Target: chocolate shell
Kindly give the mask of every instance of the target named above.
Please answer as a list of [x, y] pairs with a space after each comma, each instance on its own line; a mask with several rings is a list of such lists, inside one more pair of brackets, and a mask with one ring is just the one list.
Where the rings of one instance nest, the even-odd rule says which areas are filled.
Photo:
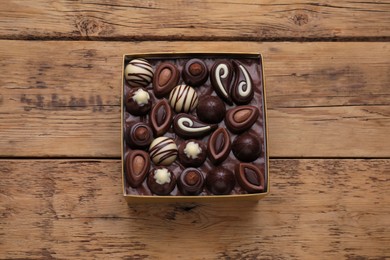
[[125, 171], [127, 180], [130, 186], [134, 188], [139, 187], [142, 183], [147, 175], [149, 171], [150, 165], [150, 161], [149, 156], [146, 152], [139, 150], [131, 150], [127, 155], [125, 159]]
[[126, 65], [125, 70], [125, 78], [127, 81], [130, 87], [145, 87], [149, 85], [152, 80], [154, 74], [152, 66], [145, 59], [137, 58], [139, 59], [134, 59], [132, 60]]
[[233, 172], [227, 169], [220, 166], [213, 169], [207, 174], [206, 181], [206, 186], [209, 191], [216, 195], [225, 195], [230, 194], [234, 187], [236, 182], [235, 179]]
[[229, 130], [233, 133], [237, 134], [243, 132], [248, 129], [252, 127], [252, 126], [256, 121], [259, 116], [259, 111], [256, 107], [252, 106], [238, 106], [234, 108], [227, 111], [225, 118], [225, 124]]
[[162, 136], [164, 137], [159, 137], [153, 140], [153, 141], [150, 146], [149, 151], [150, 157], [154, 164], [157, 165], [162, 165], [166, 166], [172, 164], [175, 160], [177, 156], [178, 151], [177, 150], [177, 146], [173, 139], [171, 138], [166, 137]]
[[178, 179], [177, 185], [180, 191], [183, 195], [192, 195], [192, 196], [200, 194], [203, 190], [204, 186], [204, 179], [203, 175], [198, 169], [194, 168], [186, 168], [180, 175]]
[[198, 96], [195, 90], [191, 87], [187, 85], [177, 85], [171, 92], [169, 96], [169, 102], [171, 106], [175, 112], [179, 113], [183, 112], [188, 113], [195, 109], [197, 107], [198, 103]]
[[240, 186], [244, 189], [249, 193], [256, 193], [263, 192], [265, 189], [265, 181], [264, 176], [260, 169], [254, 165], [249, 163], [240, 163], [236, 165], [235, 169], [235, 173], [236, 179]]
[[196, 59], [192, 59], [188, 61], [187, 61], [183, 68], [182, 75], [184, 82], [189, 85], [195, 87], [199, 86], [203, 84], [207, 81], [208, 75], [208, 70], [206, 65], [202, 60]]
[[149, 94], [146, 89], [142, 88], [137, 88], [130, 91], [129, 91], [125, 98], [125, 102], [126, 110], [131, 114], [137, 116], [145, 115], [149, 112], [152, 105], [152, 101]]
[[153, 132], [156, 137], [160, 136], [166, 133], [169, 129], [170, 128], [173, 117], [172, 116], [172, 110], [165, 98], [163, 99], [157, 103], [152, 109], [151, 113], [150, 114], [150, 120]]
[[215, 96], [208, 96], [201, 98], [198, 104], [197, 109], [197, 115], [200, 120], [206, 123], [218, 123], [222, 121], [226, 113], [226, 110], [224, 102], [219, 98]]
[[140, 122], [137, 122], [130, 124], [127, 126], [126, 135], [126, 140], [129, 146], [134, 149], [138, 149], [136, 148], [143, 149], [149, 147], [153, 139], [153, 134], [151, 129], [146, 123]]
[[231, 150], [231, 142], [229, 133], [227, 132], [225, 128], [218, 128], [217, 130], [213, 132], [208, 141], [208, 146], [207, 148], [208, 156], [211, 162], [215, 165], [217, 165], [223, 162], [228, 156]]
[[168, 195], [172, 192], [176, 185], [176, 178], [172, 171], [166, 168], [162, 167], [158, 167], [151, 170], [150, 172], [147, 180], [147, 184], [149, 188], [152, 192], [153, 193], [157, 195]]
[[261, 144], [259, 139], [257, 135], [250, 131], [251, 132], [246, 132], [236, 137], [232, 145], [232, 151], [236, 158], [244, 162], [251, 162], [255, 160], [260, 156], [261, 152]]
[[179, 136], [186, 139], [191, 138], [197, 138], [202, 137], [208, 134], [212, 131], [216, 129], [218, 125], [211, 125], [203, 123], [200, 121], [195, 117], [191, 115], [183, 113], [179, 113], [181, 114], [176, 115], [174, 119], [173, 126], [174, 132]]
[[231, 89], [230, 95], [235, 104], [239, 105], [243, 105], [247, 104], [253, 99], [254, 93], [254, 89], [253, 82], [249, 73], [245, 67], [239, 62], [237, 61], [233, 61], [233, 63], [235, 70], [235, 78], [234, 83]]
[[156, 97], [161, 98], [169, 94], [172, 89], [178, 84], [180, 76], [180, 73], [176, 66], [170, 63], [166, 62], [164, 62], [159, 65], [156, 70], [154, 75], [153, 82], [153, 90]]
[[179, 160], [182, 165], [186, 167], [198, 167], [202, 165], [205, 161], [207, 156], [207, 149], [206, 145], [202, 142], [198, 140], [192, 139], [186, 141], [181, 143], [178, 149], [178, 154]]
[[215, 91], [221, 99], [223, 99], [227, 104], [232, 105], [233, 105], [233, 103], [229, 93], [232, 83], [234, 71], [233, 67], [231, 63], [227, 61], [218, 61], [220, 62], [215, 62], [211, 70], [210, 75], [210, 80], [213, 87]]

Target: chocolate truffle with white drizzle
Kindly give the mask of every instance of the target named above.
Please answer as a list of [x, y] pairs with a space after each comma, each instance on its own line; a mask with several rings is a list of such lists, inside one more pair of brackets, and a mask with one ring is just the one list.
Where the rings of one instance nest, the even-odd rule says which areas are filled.
[[154, 74], [152, 66], [144, 59], [138, 58], [140, 59], [134, 59], [132, 60], [126, 65], [125, 70], [125, 78], [130, 86], [131, 87], [145, 87], [149, 85], [152, 80]]
[[195, 109], [198, 104], [198, 96], [195, 90], [191, 87], [187, 85], [177, 85], [171, 92], [169, 96], [169, 102], [174, 111], [178, 113], [185, 112], [183, 113], [188, 113]]

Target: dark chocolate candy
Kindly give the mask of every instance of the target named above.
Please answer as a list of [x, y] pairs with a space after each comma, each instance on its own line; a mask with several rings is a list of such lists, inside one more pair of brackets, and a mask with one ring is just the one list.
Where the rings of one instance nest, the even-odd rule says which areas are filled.
[[196, 59], [192, 59], [188, 61], [187, 61], [183, 68], [182, 75], [184, 82], [190, 85], [195, 87], [199, 86], [203, 84], [207, 81], [208, 75], [208, 70], [206, 65], [202, 60]]
[[138, 116], [144, 115], [148, 113], [152, 105], [152, 101], [149, 94], [146, 89], [142, 88], [137, 88], [130, 91], [129, 91], [125, 98], [125, 102], [126, 108], [129, 113], [133, 115]]
[[217, 128], [217, 125], [211, 125], [203, 123], [200, 121], [194, 116], [187, 114], [183, 113], [179, 113], [181, 114], [176, 115], [174, 119], [173, 126], [174, 132], [179, 136], [183, 138], [197, 138], [202, 137], [208, 134]]
[[235, 79], [233, 85], [231, 89], [231, 97], [236, 104], [239, 105], [243, 105], [247, 104], [253, 99], [254, 93], [254, 89], [253, 82], [249, 73], [245, 67], [240, 62], [233, 60], [233, 64], [235, 69]]
[[130, 186], [134, 188], [138, 187], [141, 185], [148, 173], [150, 168], [150, 162], [149, 155], [145, 151], [137, 150], [131, 150], [127, 155], [125, 161], [125, 170], [127, 181], [128, 181]]
[[210, 75], [210, 80], [213, 87], [215, 91], [221, 99], [222, 98], [228, 105], [233, 105], [233, 103], [229, 93], [232, 83], [233, 76], [234, 72], [232, 64], [228, 61], [221, 61], [215, 62], [211, 70]]
[[153, 75], [154, 75], [152, 66], [144, 59], [138, 58], [139, 59], [134, 59], [132, 60], [126, 65], [125, 70], [125, 78], [127, 81], [130, 87], [146, 87], [152, 81]]
[[176, 66], [170, 63], [166, 62], [164, 62], [159, 65], [156, 70], [155, 75], [153, 79], [153, 90], [156, 97], [161, 98], [169, 94], [172, 89], [178, 84], [180, 76], [180, 73]]
[[143, 149], [149, 147], [153, 139], [153, 134], [151, 129], [146, 123], [140, 122], [136, 122], [131, 124], [130, 123], [127, 127], [126, 134], [126, 140], [129, 146], [134, 149], [140, 148]]
[[198, 103], [198, 96], [195, 90], [191, 86], [183, 85], [177, 85], [171, 92], [169, 96], [169, 102], [171, 106], [175, 112], [179, 113], [183, 112], [188, 113], [195, 109], [197, 107]]
[[218, 123], [222, 121], [226, 113], [226, 110], [224, 102], [219, 98], [215, 96], [208, 96], [201, 98], [198, 104], [197, 109], [197, 114], [198, 118], [202, 121], [210, 124], [214, 123]]
[[187, 168], [179, 176], [177, 184], [180, 191], [183, 195], [196, 195], [200, 194], [203, 190], [204, 184], [204, 179], [203, 175], [198, 169], [194, 168]]
[[176, 185], [176, 178], [172, 171], [167, 168], [162, 167], [158, 167], [153, 169], [152, 169], [149, 174], [147, 181], [147, 184], [149, 188], [154, 194], [159, 195], [168, 195], [172, 192]]
[[245, 162], [251, 162], [255, 160], [260, 156], [261, 152], [261, 145], [260, 141], [258, 137], [254, 132], [250, 131], [248, 131], [236, 137], [234, 141], [233, 140], [232, 149], [233, 153], [238, 160]]
[[215, 165], [217, 165], [223, 162], [228, 156], [231, 150], [231, 142], [229, 133], [227, 132], [225, 128], [218, 128], [217, 130], [213, 132], [208, 141], [208, 146], [207, 148], [208, 156], [211, 162]]
[[249, 163], [240, 163], [236, 165], [235, 169], [235, 173], [236, 179], [240, 186], [248, 192], [250, 193], [254, 193], [263, 192], [265, 188], [265, 183], [264, 176], [260, 169], [254, 165]]
[[256, 107], [252, 106], [238, 106], [236, 107], [231, 109], [227, 111], [225, 118], [225, 124], [230, 131], [237, 134], [242, 132], [250, 128], [256, 121], [259, 115], [259, 111]]
[[172, 110], [165, 98], [163, 99], [157, 103], [152, 109], [151, 113], [150, 114], [150, 120], [153, 132], [156, 137], [165, 134], [169, 129], [170, 128], [173, 117], [172, 116]]
[[208, 173], [206, 179], [206, 186], [209, 191], [216, 195], [225, 195], [230, 194], [233, 189], [235, 185], [235, 177], [232, 171], [229, 170], [220, 166], [213, 169], [209, 172]]
[[192, 139], [190, 139], [180, 144], [178, 150], [178, 154], [179, 160], [182, 165], [186, 167], [198, 167], [202, 165], [206, 159], [207, 155], [207, 150], [206, 145], [202, 142], [198, 140]]

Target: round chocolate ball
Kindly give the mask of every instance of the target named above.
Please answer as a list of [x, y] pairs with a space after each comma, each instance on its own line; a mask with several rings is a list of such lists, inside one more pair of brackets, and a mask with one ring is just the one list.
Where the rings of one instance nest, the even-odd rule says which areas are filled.
[[224, 102], [219, 98], [215, 96], [207, 96], [207, 97], [200, 99], [200, 100], [197, 107], [197, 115], [200, 120], [204, 122], [212, 124], [213, 123], [217, 123], [221, 122], [224, 118], [226, 113], [226, 110]]
[[199, 59], [192, 59], [188, 61], [187, 61], [183, 68], [182, 75], [184, 82], [194, 87], [200, 86], [206, 82], [209, 74], [206, 64], [201, 60]]
[[147, 184], [149, 188], [152, 192], [153, 193], [157, 195], [168, 195], [172, 192], [176, 185], [176, 178], [172, 172], [168, 169], [163, 167], [158, 167], [160, 168], [155, 168], [150, 171], [147, 181]]
[[204, 179], [203, 175], [198, 169], [194, 168], [186, 168], [180, 175], [178, 179], [178, 187], [180, 191], [183, 195], [196, 195], [200, 194], [203, 190], [204, 184]]
[[220, 166], [213, 169], [207, 174], [206, 181], [206, 186], [209, 191], [216, 195], [225, 195], [230, 194], [234, 187], [236, 182], [235, 177], [233, 172], [227, 169]]
[[139, 148], [143, 149], [149, 147], [153, 139], [153, 134], [152, 130], [146, 123], [140, 122], [135, 122], [137, 123], [132, 123], [128, 125], [126, 132], [126, 140], [129, 146], [134, 149]]
[[139, 116], [147, 114], [150, 110], [152, 106], [152, 101], [149, 94], [147, 90], [143, 88], [136, 88], [138, 89], [133, 89], [126, 95], [125, 99], [125, 103], [127, 111], [131, 114], [137, 116]]
[[198, 167], [202, 165], [205, 161], [207, 156], [207, 149], [206, 145], [202, 142], [194, 139], [190, 139], [180, 144], [178, 151], [179, 160], [183, 166], [188, 167]]
[[251, 162], [255, 160], [260, 156], [261, 152], [261, 145], [260, 140], [254, 133], [250, 132], [246, 132], [236, 137], [232, 144], [232, 150], [235, 157], [241, 161], [246, 162]]

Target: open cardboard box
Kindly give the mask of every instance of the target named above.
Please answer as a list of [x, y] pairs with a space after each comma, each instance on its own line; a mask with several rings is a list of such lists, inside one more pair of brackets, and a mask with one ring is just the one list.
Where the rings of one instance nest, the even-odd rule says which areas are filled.
[[[264, 70], [263, 60], [261, 54], [257, 53], [179, 53], [171, 52], [169, 53], [155, 53], [125, 54], [123, 57], [122, 68], [121, 107], [121, 147], [122, 169], [122, 181], [123, 195], [128, 203], [165, 202], [204, 202], [237, 200], [256, 201], [261, 199], [269, 194], [270, 190], [269, 163], [268, 138], [268, 130], [265, 85]], [[261, 128], [261, 132], [259, 137], [263, 140], [262, 147], [262, 152], [261, 156], [262, 160], [261, 166], [263, 170], [265, 181], [265, 189], [263, 193], [241, 194], [237, 193], [228, 195], [212, 195], [203, 193], [197, 196], [186, 196], [180, 195], [160, 196], [147, 194], [143, 194], [130, 187], [125, 176], [125, 153], [132, 148], [128, 148], [125, 139], [125, 131], [126, 109], [124, 103], [124, 99], [126, 88], [129, 88], [124, 77], [124, 70], [129, 61], [136, 58], [143, 58], [149, 61], [154, 69], [161, 60], [166, 61], [178, 62], [180, 71], [182, 66], [180, 61], [197, 58], [207, 61], [208, 67], [210, 69], [209, 65], [215, 60], [226, 59], [232, 59], [245, 60], [254, 66], [255, 71], [259, 78], [259, 81], [254, 80], [254, 86], [255, 90], [258, 94], [254, 96], [255, 102], [260, 108], [259, 124]], [[147, 87], [150, 93], [153, 93], [152, 88], [152, 82]], [[205, 84], [205, 87], [211, 87], [209, 78]], [[142, 185], [146, 188], [146, 179]], [[232, 135], [231, 140], [235, 139]], [[175, 193], [174, 190], [171, 194]]]

